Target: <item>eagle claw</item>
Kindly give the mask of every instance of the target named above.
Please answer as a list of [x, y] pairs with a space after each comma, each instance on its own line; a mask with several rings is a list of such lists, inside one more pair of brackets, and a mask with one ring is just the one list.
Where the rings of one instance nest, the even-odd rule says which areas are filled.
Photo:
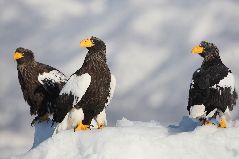
[[90, 125], [84, 125], [81, 120], [74, 129], [74, 133], [76, 131], [85, 130], [89, 130], [90, 129]]
[[227, 125], [225, 120], [223, 119], [221, 119], [220, 122], [219, 126], [217, 127], [222, 128], [227, 128]]

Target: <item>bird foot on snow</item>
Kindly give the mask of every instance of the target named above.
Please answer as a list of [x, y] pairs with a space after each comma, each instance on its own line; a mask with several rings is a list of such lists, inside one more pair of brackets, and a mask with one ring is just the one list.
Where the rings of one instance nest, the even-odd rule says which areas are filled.
[[104, 124], [100, 123], [98, 123], [98, 129], [101, 129], [105, 127]]
[[217, 127], [222, 128], [227, 128], [227, 125], [225, 120], [223, 119], [221, 119], [220, 122], [219, 126]]
[[90, 125], [85, 125], [81, 122], [83, 121], [79, 122], [78, 124], [74, 129], [74, 131], [89, 130], [90, 129]]
[[206, 120], [205, 119], [202, 123], [202, 125], [216, 125], [214, 123]]

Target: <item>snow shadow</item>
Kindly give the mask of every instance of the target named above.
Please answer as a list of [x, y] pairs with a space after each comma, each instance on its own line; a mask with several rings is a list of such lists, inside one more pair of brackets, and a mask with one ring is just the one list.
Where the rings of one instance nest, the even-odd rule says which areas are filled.
[[187, 116], [183, 116], [182, 120], [179, 123], [179, 125], [169, 125], [168, 128], [168, 132], [171, 134], [175, 134], [185, 132], [189, 132], [194, 131], [196, 127], [200, 126], [199, 122], [194, 121], [190, 118]]
[[52, 125], [52, 121], [50, 119], [49, 121], [41, 122], [42, 123], [37, 123], [34, 125], [35, 129], [34, 140], [33, 145], [31, 149], [35, 148], [36, 147], [41, 143], [52, 136], [54, 132], [56, 125]]

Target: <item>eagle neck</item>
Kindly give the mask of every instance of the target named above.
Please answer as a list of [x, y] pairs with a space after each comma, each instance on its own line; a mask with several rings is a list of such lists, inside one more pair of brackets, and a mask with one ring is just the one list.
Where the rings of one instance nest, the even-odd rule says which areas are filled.
[[107, 62], [106, 55], [106, 51], [104, 50], [95, 51], [95, 50], [93, 51], [89, 50], [87, 54], [84, 62], [90, 62], [88, 61], [94, 62], [98, 62], [96, 61], [105, 63]]
[[206, 69], [214, 65], [222, 64], [222, 62], [220, 58], [221, 57], [217, 57], [213, 58], [205, 58], [202, 64], [202, 68]]
[[74, 73], [77, 74], [90, 73], [95, 72], [96, 70], [96, 72], [100, 71], [101, 73], [101, 69], [106, 67], [104, 66], [108, 65], [106, 63], [106, 58], [104, 53], [100, 52], [94, 52], [93, 53], [88, 52], [83, 63], [82, 67]]
[[37, 64], [36, 61], [32, 60], [34, 61], [30, 61], [23, 63], [17, 65], [17, 69], [21, 72], [23, 73], [24, 71], [26, 74], [27, 70], [32, 70], [36, 65]]

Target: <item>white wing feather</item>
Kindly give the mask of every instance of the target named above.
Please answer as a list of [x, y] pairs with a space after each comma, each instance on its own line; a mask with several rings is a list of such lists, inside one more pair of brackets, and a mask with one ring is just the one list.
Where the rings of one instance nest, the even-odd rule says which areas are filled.
[[220, 82], [219, 83], [214, 85], [214, 86], [211, 87], [217, 89], [219, 88], [217, 86], [224, 88], [229, 87], [231, 88], [231, 93], [232, 95], [235, 88], [235, 79], [233, 74], [231, 73], [227, 73], [229, 74], [225, 77], [223, 78], [225, 79], [220, 80]]
[[110, 102], [113, 97], [114, 91], [115, 91], [116, 83], [116, 79], [114, 75], [112, 73], [111, 76], [110, 89], [110, 94], [108, 98], [107, 97], [108, 101], [105, 105], [106, 106], [108, 106]]
[[90, 85], [91, 81], [91, 76], [87, 73], [85, 73], [80, 76], [74, 75], [72, 75], [63, 88], [60, 93], [60, 95], [67, 94], [72, 94], [74, 97], [74, 101], [72, 106], [76, 105], [81, 99], [87, 90]]
[[39, 74], [38, 77], [38, 81], [42, 84], [44, 84], [44, 80], [49, 80], [55, 83], [65, 82], [67, 79], [64, 74], [63, 74], [57, 70], [53, 70], [47, 73], [45, 71], [43, 74]]

